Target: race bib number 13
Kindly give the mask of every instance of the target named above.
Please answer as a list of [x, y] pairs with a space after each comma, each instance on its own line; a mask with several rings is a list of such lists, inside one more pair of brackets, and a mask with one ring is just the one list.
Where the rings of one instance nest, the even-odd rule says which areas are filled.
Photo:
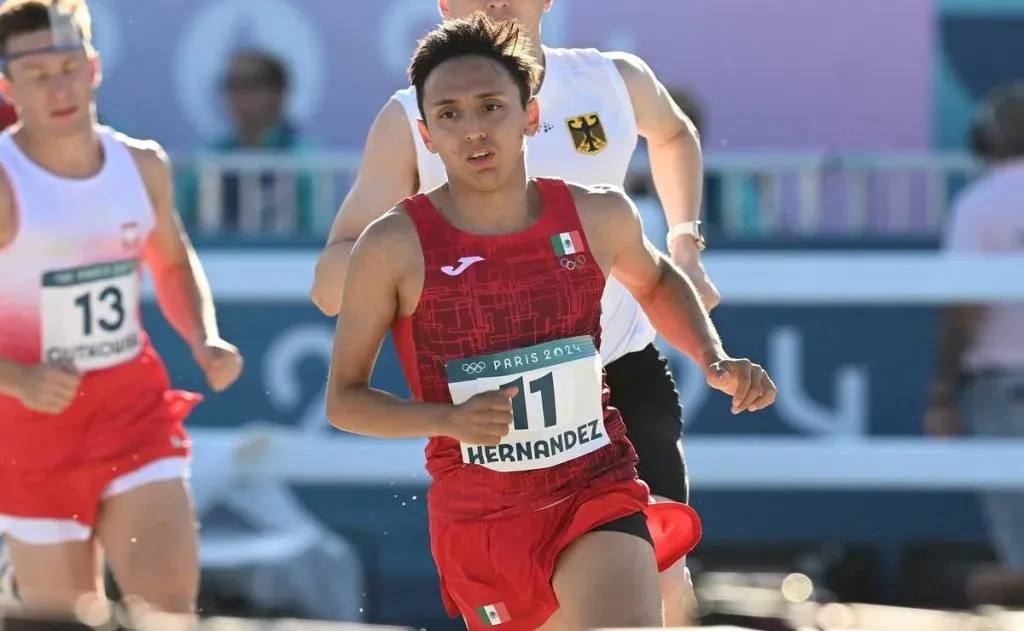
[[602, 397], [602, 362], [591, 337], [583, 336], [549, 342], [517, 350], [491, 355], [454, 360], [445, 365], [453, 403], [459, 404], [480, 393], [516, 386], [518, 393], [512, 402], [514, 427], [498, 446], [462, 445], [463, 463], [480, 465], [501, 472], [523, 471], [551, 467], [593, 452], [610, 443], [604, 427]]
[[48, 272], [42, 278], [41, 318], [42, 322], [42, 356], [44, 361], [70, 361], [80, 370], [97, 370], [111, 367], [132, 359], [139, 353], [141, 325], [139, 317], [140, 279], [137, 259], [127, 260]]

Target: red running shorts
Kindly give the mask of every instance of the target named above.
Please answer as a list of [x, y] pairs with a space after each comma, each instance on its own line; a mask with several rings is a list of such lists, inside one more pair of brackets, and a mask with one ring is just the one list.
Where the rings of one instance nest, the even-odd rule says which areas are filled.
[[152, 347], [147, 347], [136, 359], [109, 369], [88, 373], [81, 382], [78, 395], [69, 408], [57, 416], [29, 411], [16, 400], [0, 395], [0, 505], [0, 532], [27, 543], [48, 544], [89, 539], [101, 500], [153, 482], [187, 477], [190, 445], [182, 423], [195, 405], [202, 399], [200, 395], [171, 389], [165, 368]]
[[470, 631], [499, 626], [501, 631], [533, 631], [544, 623], [559, 607], [551, 582], [558, 556], [570, 543], [601, 525], [642, 511], [646, 513], [660, 572], [667, 569], [691, 551], [701, 539], [701, 524], [696, 512], [687, 505], [675, 503], [650, 503], [648, 489], [641, 481], [634, 480], [597, 485], [544, 510], [507, 517], [456, 523], [431, 520], [431, 548], [438, 568], [444, 605], [451, 617], [464, 616]]

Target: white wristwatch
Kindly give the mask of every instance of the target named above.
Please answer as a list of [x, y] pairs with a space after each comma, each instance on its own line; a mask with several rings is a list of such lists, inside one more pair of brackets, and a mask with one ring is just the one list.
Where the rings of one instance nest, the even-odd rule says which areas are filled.
[[696, 244], [698, 251], [703, 251], [706, 247], [706, 241], [701, 228], [702, 221], [688, 221], [677, 224], [670, 229], [667, 235], [666, 241], [667, 247], [671, 250], [673, 244], [676, 239], [682, 236], [687, 236], [693, 239]]

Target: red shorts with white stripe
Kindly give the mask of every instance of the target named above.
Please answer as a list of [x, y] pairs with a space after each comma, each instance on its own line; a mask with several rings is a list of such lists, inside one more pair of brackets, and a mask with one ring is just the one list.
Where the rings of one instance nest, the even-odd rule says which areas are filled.
[[46, 544], [89, 539], [102, 500], [152, 482], [187, 477], [190, 444], [182, 423], [202, 396], [172, 389], [163, 363], [149, 344], [137, 358], [113, 368], [91, 372], [82, 379], [76, 399], [67, 410], [56, 416], [29, 411], [14, 398], [0, 396], [0, 532], [27, 543]]
[[559, 607], [551, 582], [558, 555], [573, 541], [604, 524], [641, 512], [645, 513], [660, 571], [664, 571], [690, 552], [700, 540], [701, 524], [696, 512], [687, 505], [669, 502], [650, 504], [647, 486], [637, 480], [596, 485], [543, 510], [511, 516], [457, 523], [431, 520], [431, 548], [439, 571], [443, 602], [450, 616], [464, 616], [470, 631], [476, 631], [499, 625], [500, 631], [532, 631], [542, 625]]

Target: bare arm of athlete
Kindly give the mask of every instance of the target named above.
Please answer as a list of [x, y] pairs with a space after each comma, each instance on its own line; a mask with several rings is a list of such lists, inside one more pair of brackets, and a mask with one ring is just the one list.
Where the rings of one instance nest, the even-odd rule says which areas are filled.
[[[652, 176], [669, 228], [685, 222], [699, 220], [703, 193], [703, 163], [699, 134], [690, 119], [682, 112], [649, 66], [637, 56], [627, 53], [608, 53], [622, 77], [630, 95], [639, 134], [647, 140]], [[673, 259], [691, 278], [708, 310], [713, 309], [720, 301], [719, 292], [708, 276], [700, 261], [700, 252], [693, 238], [682, 235], [672, 241], [670, 249]]]
[[[56, 414], [67, 408], [76, 396], [81, 375], [70, 363], [42, 364], [28, 366], [0, 357], [0, 394], [16, 398], [28, 409], [50, 414]], [[4, 171], [0, 168], [0, 248], [10, 245], [14, 240], [18, 227], [17, 213], [10, 183]]]
[[415, 312], [422, 289], [424, 265], [417, 235], [410, 219], [401, 212], [393, 211], [371, 224], [358, 239], [352, 251], [341, 310], [337, 324], [327, 392], [327, 417], [334, 427], [357, 434], [385, 438], [403, 438], [448, 436], [474, 444], [496, 444], [508, 433], [511, 420], [511, 399], [515, 394], [515, 389], [481, 394], [458, 406], [407, 401], [370, 387], [370, 378], [386, 333], [396, 318]]
[[17, 230], [17, 215], [10, 183], [5, 171], [0, 167], [0, 248], [4, 248], [12, 243], [15, 237]]
[[634, 204], [620, 189], [574, 187], [574, 193], [588, 239], [597, 260], [606, 274], [613, 276], [623, 284], [637, 300], [658, 332], [672, 345], [685, 354], [705, 371], [709, 385], [732, 396], [732, 413], [763, 409], [775, 401], [776, 387], [761, 366], [744, 359], [731, 358], [726, 354], [717, 331], [687, 274], [661, 253], [645, 238], [639, 214]]
[[157, 143], [149, 141], [132, 141], [129, 146], [153, 204], [156, 222], [144, 249], [144, 260], [153, 278], [159, 306], [166, 318], [190, 347], [194, 357], [206, 376], [209, 386], [216, 391], [224, 390], [236, 381], [242, 369], [242, 360], [237, 348], [221, 339], [214, 305], [206, 276], [184, 229], [174, 203], [172, 173], [168, 156]]
[[368, 134], [359, 172], [352, 187], [342, 204], [332, 225], [327, 244], [316, 264], [314, 284], [311, 291], [311, 299], [325, 315], [337, 315], [340, 309], [349, 260], [355, 241], [369, 224], [417, 190], [417, 159], [414, 141], [403, 107], [393, 98], [379, 113]]

